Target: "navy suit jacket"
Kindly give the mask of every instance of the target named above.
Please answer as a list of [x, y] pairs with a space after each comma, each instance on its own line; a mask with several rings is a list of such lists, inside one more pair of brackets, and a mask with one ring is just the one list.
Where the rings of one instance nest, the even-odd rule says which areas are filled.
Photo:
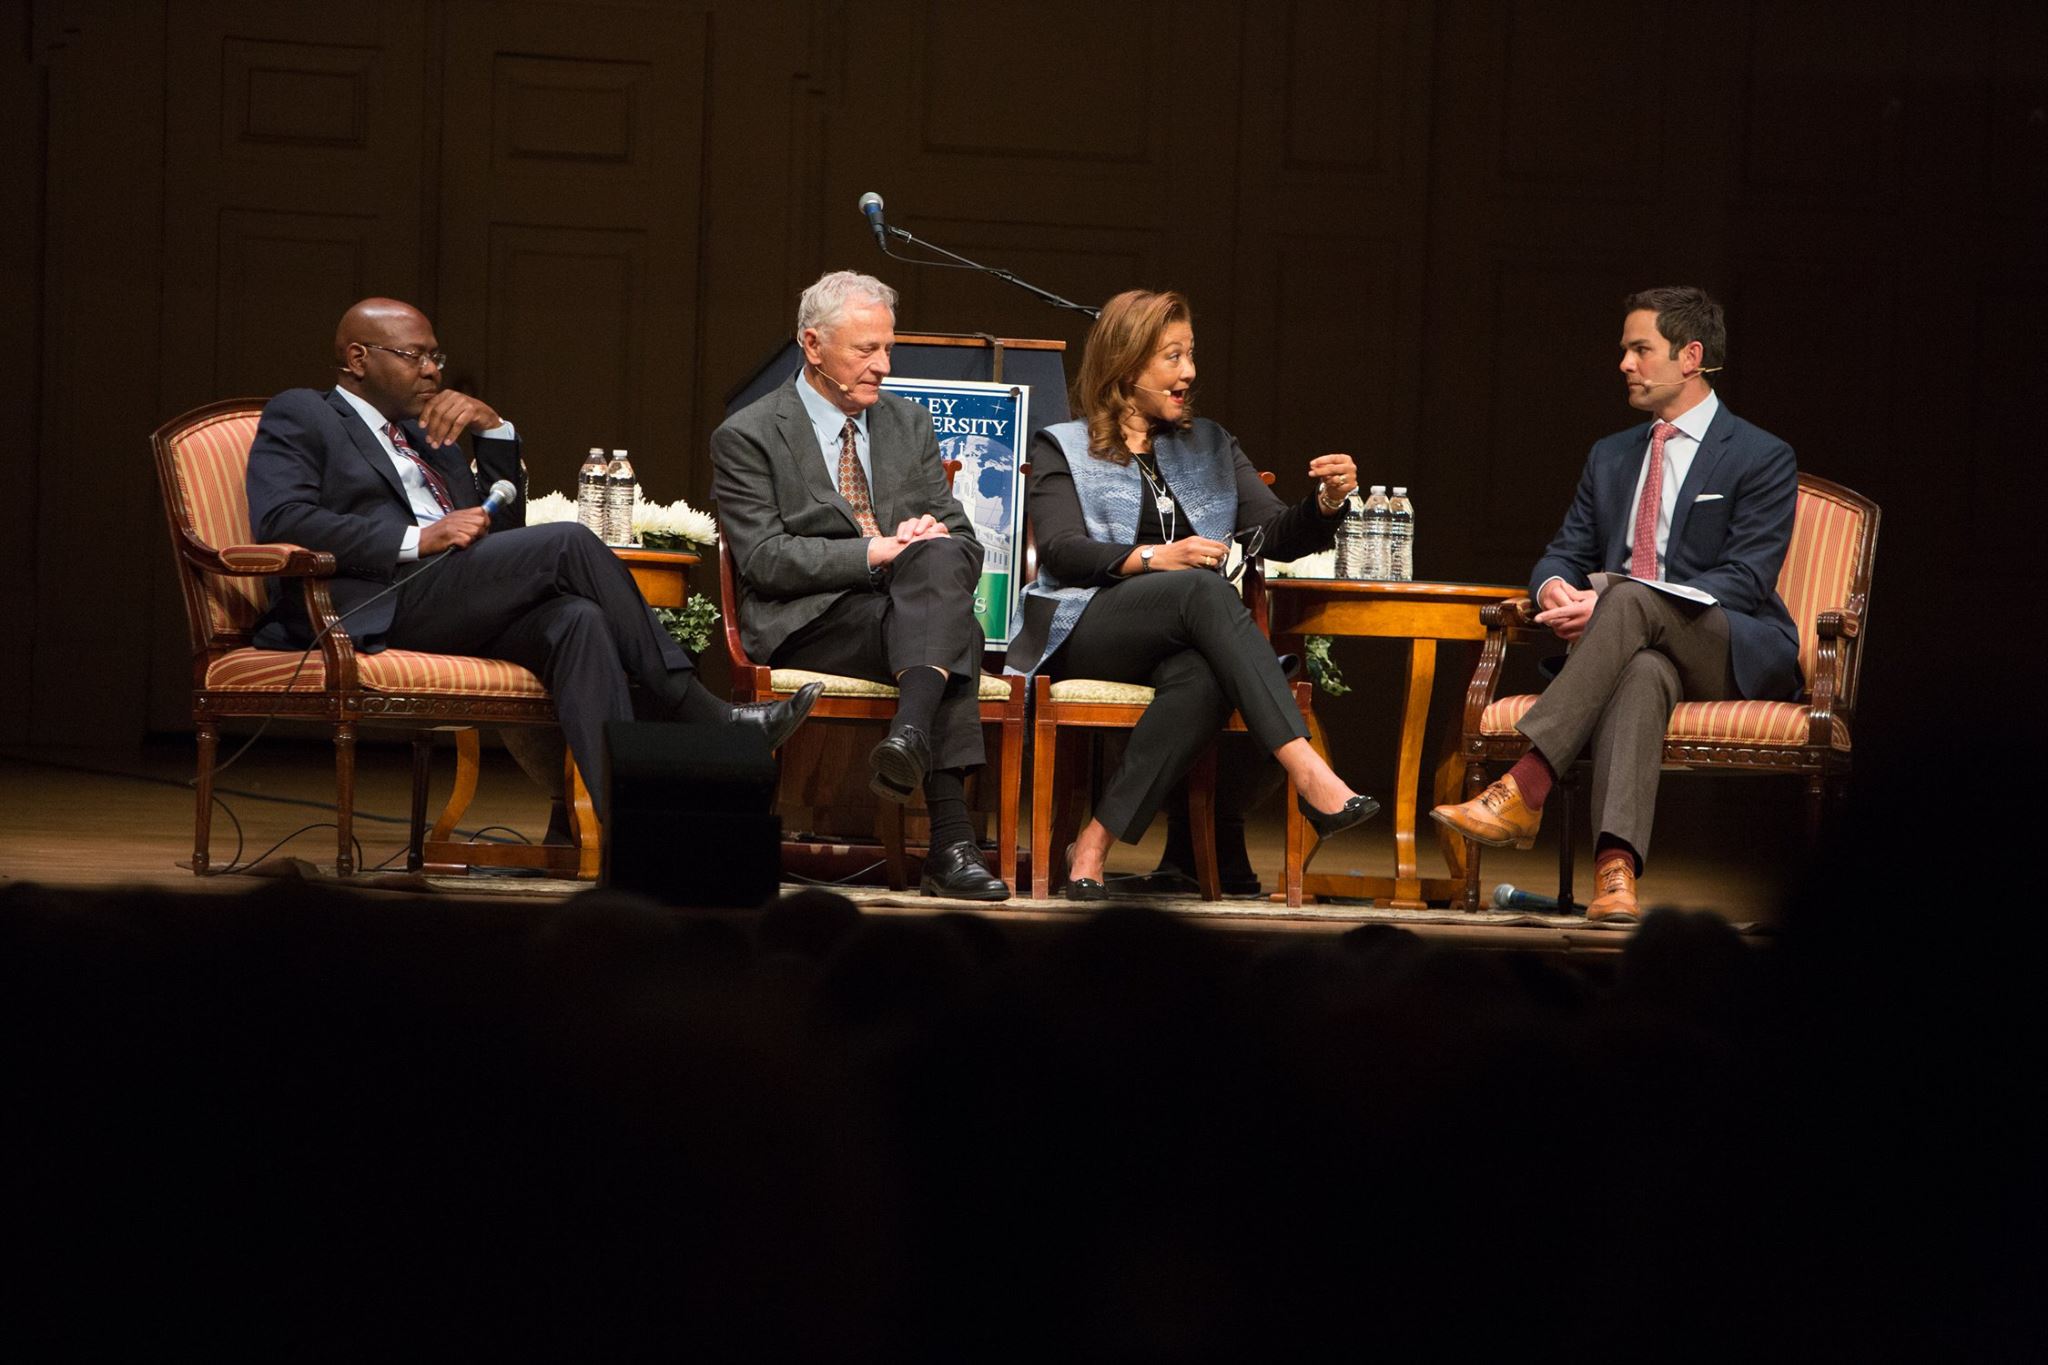
[[[1744, 699], [1794, 699], [1800, 690], [1797, 629], [1774, 588], [1794, 529], [1798, 467], [1788, 444], [1733, 415], [1724, 402], [1707, 429], [1676, 498], [1665, 558], [1665, 578], [1712, 594], [1727, 614], [1733, 672]], [[1553, 576], [1584, 589], [1592, 572], [1628, 572], [1637, 487], [1653, 423], [1646, 422], [1594, 444], [1563, 526], [1531, 573], [1532, 595]]]
[[[396, 593], [371, 602], [393, 579], [405, 531], [418, 523], [393, 464], [353, 407], [337, 392], [300, 388], [280, 393], [264, 408], [246, 470], [251, 521], [259, 541], [295, 544], [336, 556], [338, 574], [329, 587], [338, 614], [361, 609], [346, 626], [365, 653], [379, 650], [397, 604]], [[480, 488], [506, 478], [520, 491], [514, 502], [491, 517], [493, 531], [524, 525], [525, 489], [519, 439], [472, 438], [477, 469], [460, 445], [433, 449], [416, 423], [401, 423], [411, 447], [441, 474], [456, 509], [481, 506]], [[256, 644], [269, 648], [305, 647], [312, 638], [298, 585], [271, 580], [272, 602], [256, 632]]]

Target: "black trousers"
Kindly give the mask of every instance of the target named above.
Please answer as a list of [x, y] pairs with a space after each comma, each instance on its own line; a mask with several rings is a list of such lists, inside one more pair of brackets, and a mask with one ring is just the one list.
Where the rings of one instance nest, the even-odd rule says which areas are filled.
[[1092, 678], [1153, 686], [1156, 698], [1132, 733], [1122, 762], [1096, 806], [1094, 817], [1125, 843], [1140, 840], [1161, 804], [1234, 710], [1241, 712], [1254, 739], [1268, 753], [1307, 734], [1274, 651], [1229, 583], [1220, 575], [1194, 569], [1141, 574], [1102, 589], [1092, 598], [1074, 629], [1046, 665], [1055, 678]]
[[986, 641], [972, 607], [981, 572], [981, 555], [972, 543], [946, 535], [912, 543], [893, 562], [884, 592], [850, 592], [780, 644], [769, 661], [772, 666], [806, 669], [894, 684], [898, 673], [920, 666], [942, 669], [949, 679], [929, 736], [934, 769], [980, 767], [986, 756], [978, 708], [978, 680]]
[[538, 675], [554, 698], [563, 734], [602, 813], [605, 786], [604, 723], [635, 717], [628, 680], [647, 690], [660, 714], [670, 714], [691, 683], [692, 661], [655, 618], [623, 563], [586, 528], [576, 523], [554, 523], [493, 533], [469, 547], [401, 568], [397, 607], [384, 643], [395, 648], [496, 658], [522, 665]]

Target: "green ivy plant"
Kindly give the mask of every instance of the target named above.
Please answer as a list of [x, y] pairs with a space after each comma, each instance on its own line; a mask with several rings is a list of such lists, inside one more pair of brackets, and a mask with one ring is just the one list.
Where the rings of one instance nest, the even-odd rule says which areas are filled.
[[690, 595], [683, 609], [655, 608], [657, 617], [672, 636], [696, 657], [701, 656], [708, 650], [713, 626], [720, 618], [720, 612], [707, 595], [699, 593]]
[[1344, 681], [1340, 669], [1330, 655], [1332, 637], [1313, 635], [1304, 637], [1305, 665], [1311, 679], [1319, 689], [1333, 696], [1345, 695], [1352, 690]]

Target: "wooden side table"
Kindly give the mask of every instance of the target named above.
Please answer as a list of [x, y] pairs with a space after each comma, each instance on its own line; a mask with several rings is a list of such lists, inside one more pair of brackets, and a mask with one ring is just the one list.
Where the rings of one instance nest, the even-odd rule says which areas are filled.
[[[1268, 579], [1272, 635], [1278, 648], [1300, 650], [1302, 635], [1404, 639], [1409, 642], [1393, 819], [1396, 853], [1393, 878], [1314, 873], [1305, 876], [1305, 894], [1379, 900], [1396, 908], [1425, 908], [1429, 902], [1462, 903], [1471, 881], [1462, 840], [1439, 827], [1438, 840], [1450, 873], [1445, 879], [1418, 875], [1415, 842], [1422, 751], [1439, 641], [1482, 641], [1485, 634], [1478, 615], [1486, 605], [1526, 595], [1527, 587], [1431, 582], [1394, 582], [1301, 578]], [[1437, 768], [1434, 786], [1436, 803], [1461, 801], [1465, 762], [1454, 746]], [[1319, 724], [1313, 724], [1312, 743], [1328, 757]]]
[[[591, 798], [573, 759], [565, 758], [564, 800], [578, 841], [572, 845], [496, 845], [499, 864], [535, 868], [595, 881], [600, 869], [599, 828]], [[452, 837], [475, 794], [480, 770], [480, 734], [474, 727], [455, 731], [457, 761], [454, 783], [449, 799], [424, 840], [422, 855], [427, 871], [462, 868], [469, 845]], [[655, 607], [681, 609], [688, 601], [689, 569], [701, 561], [696, 553], [613, 547], [616, 555], [626, 563], [648, 604]]]

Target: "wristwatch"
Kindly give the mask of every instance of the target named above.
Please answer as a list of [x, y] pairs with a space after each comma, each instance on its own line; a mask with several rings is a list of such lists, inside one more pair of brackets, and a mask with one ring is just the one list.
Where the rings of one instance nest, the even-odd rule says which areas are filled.
[[1140, 548], [1139, 555], [1141, 563], [1141, 572], [1148, 571], [1152, 568], [1153, 547], [1148, 545]]

